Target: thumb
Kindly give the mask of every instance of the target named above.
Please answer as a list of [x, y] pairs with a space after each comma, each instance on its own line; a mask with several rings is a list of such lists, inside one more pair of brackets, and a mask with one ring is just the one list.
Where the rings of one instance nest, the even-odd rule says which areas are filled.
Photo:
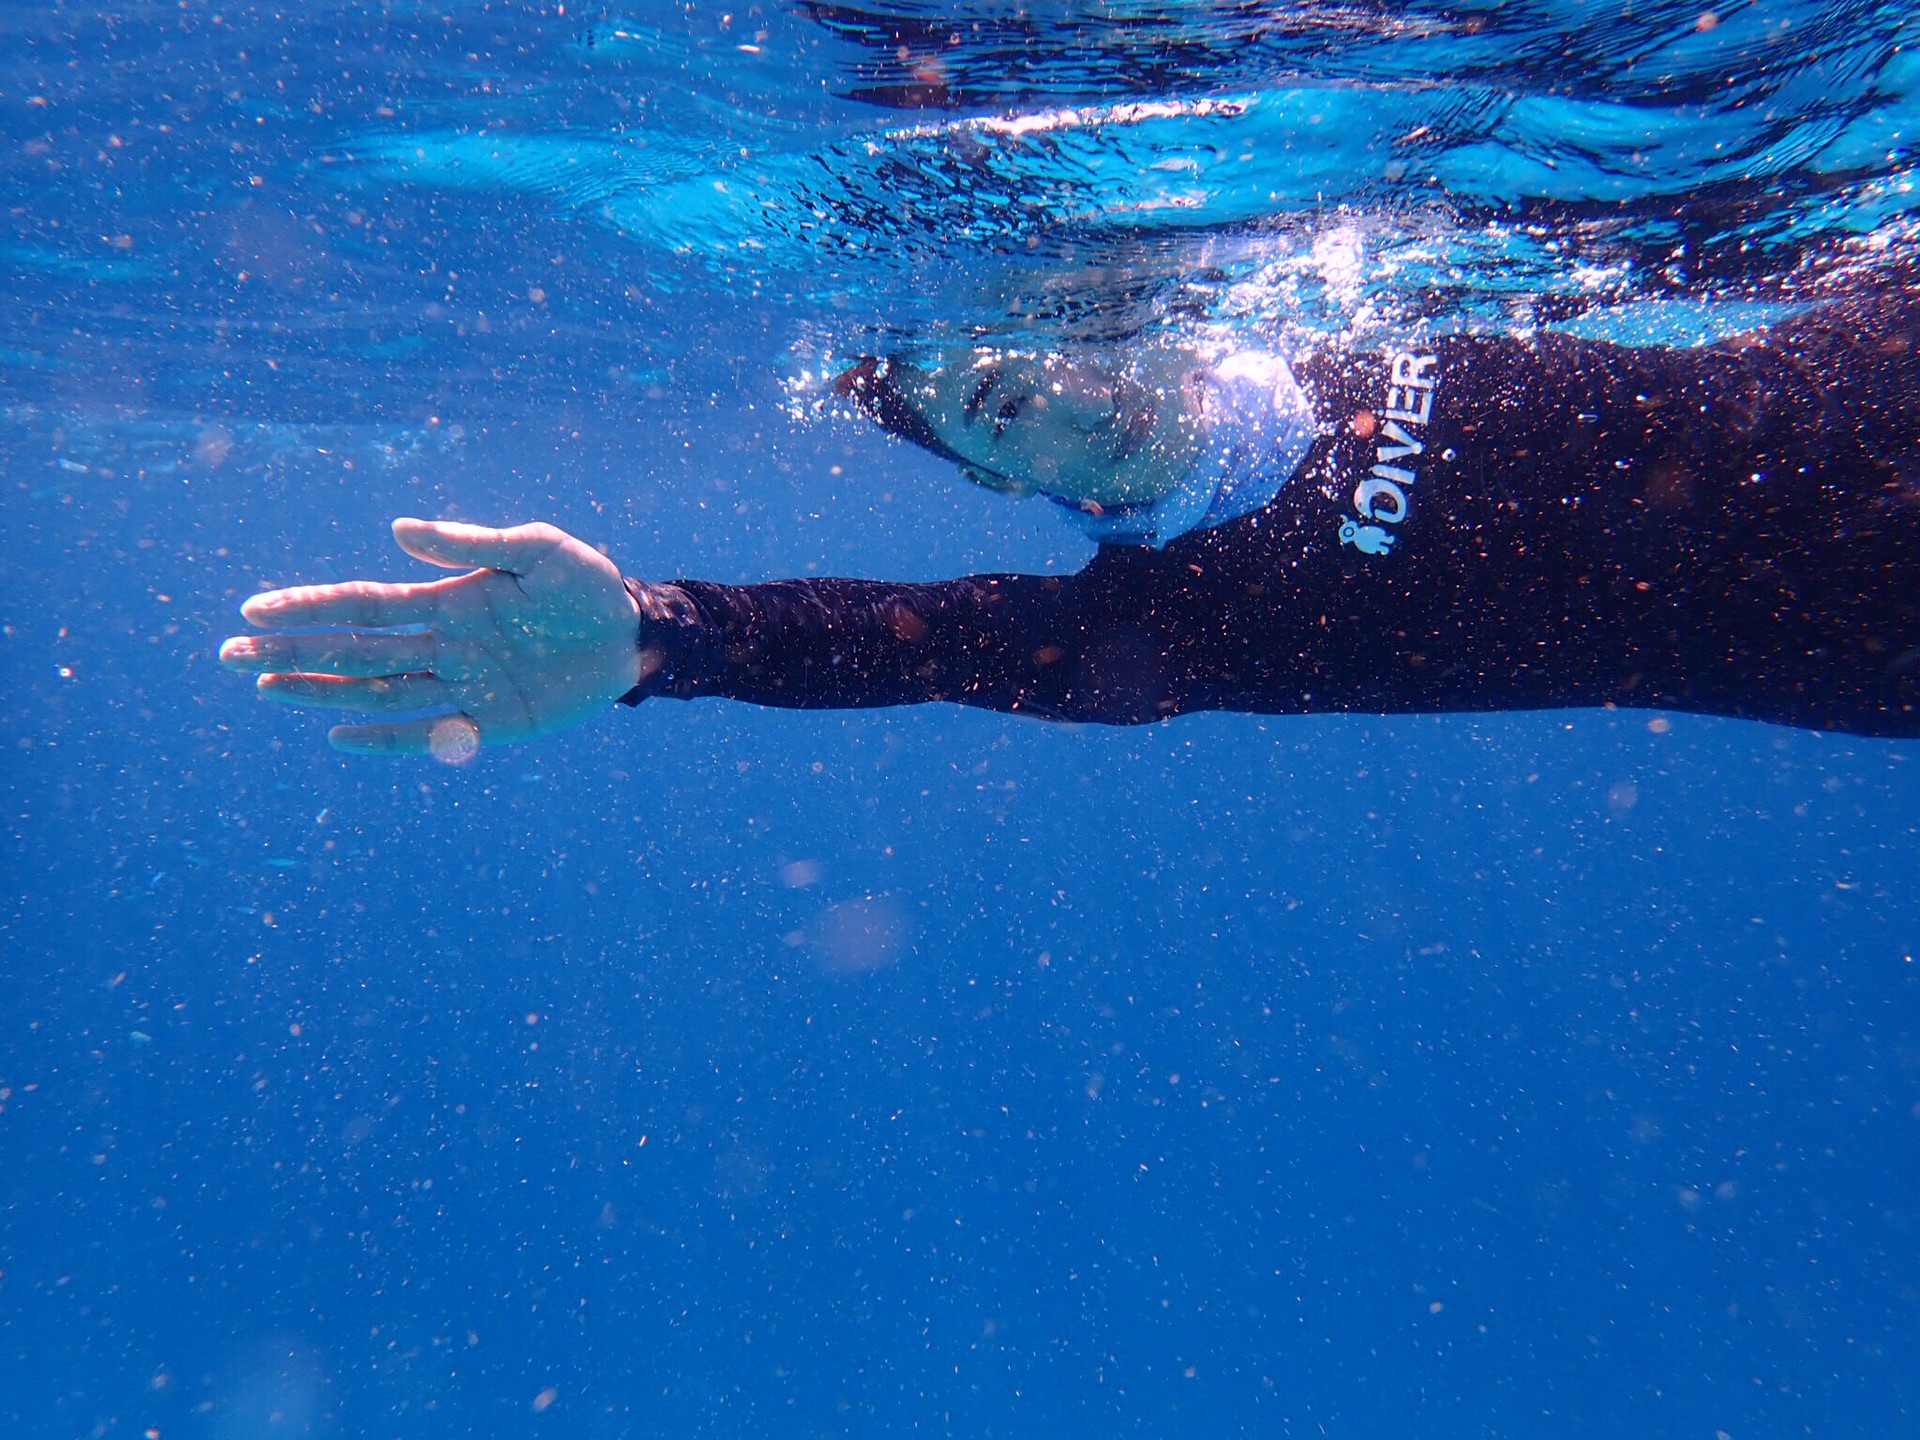
[[565, 538], [561, 531], [541, 522], [501, 529], [454, 522], [436, 522], [401, 517], [391, 523], [395, 540], [404, 551], [421, 560], [448, 568], [483, 568], [521, 574], [532, 568]]

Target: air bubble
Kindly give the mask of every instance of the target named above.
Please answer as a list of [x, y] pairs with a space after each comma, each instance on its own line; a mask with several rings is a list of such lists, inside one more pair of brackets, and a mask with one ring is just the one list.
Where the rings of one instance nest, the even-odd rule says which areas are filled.
[[461, 766], [472, 760], [479, 751], [481, 743], [479, 731], [474, 722], [464, 715], [446, 716], [435, 722], [429, 733], [429, 752], [434, 759], [449, 766]]

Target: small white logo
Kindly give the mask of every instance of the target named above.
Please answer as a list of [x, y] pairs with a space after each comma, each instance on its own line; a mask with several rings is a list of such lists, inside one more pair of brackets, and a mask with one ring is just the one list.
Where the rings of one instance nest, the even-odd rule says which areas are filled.
[[1378, 525], [1361, 525], [1352, 520], [1343, 520], [1339, 529], [1339, 538], [1343, 544], [1352, 544], [1365, 554], [1374, 555], [1386, 553], [1394, 543], [1395, 537]]

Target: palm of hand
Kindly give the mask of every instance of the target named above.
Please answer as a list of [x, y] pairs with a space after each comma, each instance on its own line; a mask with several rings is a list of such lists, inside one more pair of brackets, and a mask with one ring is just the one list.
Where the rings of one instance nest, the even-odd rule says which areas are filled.
[[316, 633], [255, 635], [230, 639], [220, 652], [226, 665], [258, 674], [261, 694], [294, 705], [398, 714], [432, 709], [440, 714], [335, 728], [329, 737], [338, 748], [364, 753], [426, 753], [535, 738], [584, 720], [637, 683], [636, 610], [610, 560], [549, 524], [505, 530], [400, 519], [394, 526], [397, 542], [415, 557], [450, 567], [479, 566], [469, 574], [428, 584], [388, 584], [360, 581], [267, 592], [248, 601], [242, 612], [257, 625], [273, 629], [328, 627]]

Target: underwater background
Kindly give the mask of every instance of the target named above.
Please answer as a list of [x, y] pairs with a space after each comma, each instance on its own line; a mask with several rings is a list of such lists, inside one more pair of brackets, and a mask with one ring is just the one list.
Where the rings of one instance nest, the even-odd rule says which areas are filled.
[[1201, 716], [1130, 730], [1054, 726], [946, 707], [817, 715], [660, 700], [458, 768], [337, 756], [313, 718], [262, 705], [212, 658], [245, 596], [275, 584], [415, 574], [384, 528], [393, 515], [562, 524], [645, 578], [1074, 571], [1090, 551], [1042, 505], [983, 493], [827, 404], [820, 379], [858, 353], [993, 339], [1037, 347], [1543, 327], [1686, 344], [1901, 279], [1920, 219], [1920, 30], [1908, 3], [946, 3], [97, 5], [14, 0], [0, 9], [1, 638], [8, 684], [0, 972], [0, 1433], [18, 1440], [758, 1436], [1920, 1436], [1920, 749], [1644, 711], [1393, 718]]

